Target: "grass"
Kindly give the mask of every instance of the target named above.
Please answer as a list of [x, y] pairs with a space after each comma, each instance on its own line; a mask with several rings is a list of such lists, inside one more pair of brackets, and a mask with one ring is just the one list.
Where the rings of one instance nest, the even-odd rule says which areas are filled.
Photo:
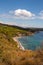
[[18, 33], [24, 34], [25, 32], [25, 35], [27, 31], [21, 29], [15, 28], [17, 27], [7, 26], [1, 25], [0, 28], [0, 33], [3, 33], [8, 36], [14, 36], [18, 35]]
[[19, 28], [5, 25], [0, 24], [0, 65], [43, 65], [43, 49], [34, 51], [28, 50], [24, 50], [26, 51], [21, 50], [17, 47], [17, 43], [12, 39], [12, 37], [16, 36], [20, 36], [17, 34], [23, 34], [21, 35], [25, 34], [26, 36], [27, 32], [31, 33], [30, 32]]

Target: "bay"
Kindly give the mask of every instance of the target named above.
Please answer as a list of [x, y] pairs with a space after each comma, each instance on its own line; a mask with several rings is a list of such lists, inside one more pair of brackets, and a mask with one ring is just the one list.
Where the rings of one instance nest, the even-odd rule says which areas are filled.
[[23, 45], [25, 49], [35, 50], [43, 47], [43, 31], [38, 31], [40, 32], [37, 32], [34, 34], [30, 36], [24, 36], [20, 38], [18, 38], [18, 39], [22, 45], [22, 47]]

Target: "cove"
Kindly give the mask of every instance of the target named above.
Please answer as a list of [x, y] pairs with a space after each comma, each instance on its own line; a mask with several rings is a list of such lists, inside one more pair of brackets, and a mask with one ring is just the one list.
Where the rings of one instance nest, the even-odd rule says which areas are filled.
[[43, 47], [43, 31], [38, 31], [40, 32], [37, 32], [34, 34], [30, 36], [25, 36], [18, 38], [18, 39], [22, 45], [25, 49], [36, 50]]

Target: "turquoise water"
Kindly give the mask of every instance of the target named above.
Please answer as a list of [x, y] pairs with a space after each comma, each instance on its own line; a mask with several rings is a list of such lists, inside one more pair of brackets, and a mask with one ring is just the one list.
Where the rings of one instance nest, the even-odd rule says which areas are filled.
[[25, 36], [18, 39], [21, 43], [22, 45], [22, 47], [23, 45], [25, 49], [35, 50], [43, 47], [43, 31], [39, 31], [41, 32], [38, 32], [33, 35], [29, 36]]

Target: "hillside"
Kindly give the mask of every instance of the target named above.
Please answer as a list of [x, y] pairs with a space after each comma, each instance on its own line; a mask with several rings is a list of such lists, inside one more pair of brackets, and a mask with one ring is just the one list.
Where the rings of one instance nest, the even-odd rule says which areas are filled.
[[30, 35], [34, 34], [34, 31], [31, 31], [17, 26], [6, 25], [4, 24], [0, 24], [0, 65], [43, 65], [43, 49], [38, 50], [34, 51], [28, 50], [24, 50], [24, 51], [19, 49], [17, 46], [17, 42], [15, 42], [12, 38], [12, 37], [21, 36]]

